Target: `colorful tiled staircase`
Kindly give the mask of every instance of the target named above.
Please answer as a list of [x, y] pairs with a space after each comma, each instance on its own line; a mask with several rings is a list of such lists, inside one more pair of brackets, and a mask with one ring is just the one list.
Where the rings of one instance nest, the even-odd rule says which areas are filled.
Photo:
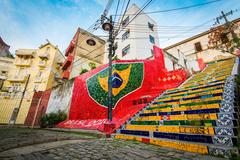
[[237, 134], [238, 118], [234, 95], [234, 76], [230, 76], [234, 65], [235, 59], [229, 59], [210, 64], [201, 72], [196, 74], [181, 86], [175, 89], [168, 90], [157, 98], [150, 104], [124, 124], [117, 132], [115, 138], [127, 139], [140, 141], [158, 145], [192, 152], [196, 152], [204, 154], [208, 154], [221, 155], [227, 157], [234, 153], [237, 153]]

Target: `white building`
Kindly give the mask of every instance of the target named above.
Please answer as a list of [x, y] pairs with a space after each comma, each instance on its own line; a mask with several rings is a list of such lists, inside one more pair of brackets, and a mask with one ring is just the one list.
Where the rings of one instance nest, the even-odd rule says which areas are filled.
[[[159, 45], [158, 35], [157, 28], [157, 24], [153, 19], [143, 12], [134, 18], [136, 14], [140, 11], [140, 8], [135, 4], [133, 4], [127, 11], [125, 15], [121, 24], [117, 24], [114, 29], [116, 29], [120, 28], [119, 33], [116, 38], [115, 42], [116, 42], [118, 47], [116, 51], [116, 54], [118, 58], [124, 60], [145, 59], [151, 57], [153, 53], [153, 45]], [[107, 59], [108, 58], [105, 58], [105, 63]]]
[[[208, 30], [206, 31], [198, 34], [186, 39], [179, 42], [171, 45], [163, 49], [165, 52], [169, 54], [178, 59], [178, 64], [174, 64], [176, 65], [172, 68], [177, 69], [184, 67], [185, 67], [190, 70], [197, 70], [197, 62], [200, 58], [204, 63], [207, 63], [222, 59], [226, 59], [231, 57], [235, 57], [233, 55], [226, 52], [224, 52], [220, 50], [209, 48], [209, 35], [210, 35], [212, 31]], [[239, 25], [240, 27], [240, 18], [235, 19], [231, 22], [238, 26], [235, 30], [234, 30], [237, 35], [240, 36]], [[167, 63], [168, 65], [171, 63]]]

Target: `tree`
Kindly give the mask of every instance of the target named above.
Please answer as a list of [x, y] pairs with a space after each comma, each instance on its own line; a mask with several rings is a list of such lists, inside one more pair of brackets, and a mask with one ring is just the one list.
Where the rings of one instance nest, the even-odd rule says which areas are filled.
[[211, 32], [209, 36], [209, 40], [208, 44], [209, 48], [212, 48], [220, 50], [224, 52], [227, 52], [231, 54], [235, 55], [234, 53], [235, 51], [240, 49], [240, 39], [239, 35], [238, 35], [233, 31], [238, 28], [240, 27], [234, 24], [232, 24], [228, 26], [220, 26], [216, 28], [212, 29], [211, 28]]
[[89, 62], [88, 64], [91, 69], [92, 70], [96, 68], [96, 64], [92, 62]]
[[80, 73], [80, 75], [87, 72], [89, 71], [86, 69], [82, 69]]

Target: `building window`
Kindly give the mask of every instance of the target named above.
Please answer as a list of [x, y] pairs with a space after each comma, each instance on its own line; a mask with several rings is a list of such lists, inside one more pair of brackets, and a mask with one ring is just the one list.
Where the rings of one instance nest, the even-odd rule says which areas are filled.
[[125, 32], [122, 36], [122, 41], [124, 41], [124, 40], [129, 38], [130, 32], [129, 30]]
[[148, 23], [148, 28], [152, 31], [154, 31], [154, 24], [153, 24], [149, 22]]
[[143, 103], [148, 103], [147, 98], [144, 98], [143, 101]]
[[47, 47], [46, 49], [46, 53], [49, 53], [50, 51], [50, 47]]
[[38, 78], [39, 76], [39, 79], [42, 75], [42, 71], [39, 71], [37, 75]]
[[130, 52], [130, 45], [126, 46], [122, 51], [122, 57], [126, 55]]
[[198, 52], [202, 51], [202, 47], [200, 42], [198, 42], [194, 44], [195, 48], [195, 51]]
[[220, 36], [221, 42], [224, 44], [229, 42], [229, 41], [228, 37], [226, 33], [222, 33]]
[[149, 35], [149, 39], [152, 44], [155, 44], [155, 40], [153, 36]]
[[124, 21], [122, 23], [122, 27], [126, 27], [128, 25], [129, 21], [129, 17], [130, 16], [126, 17]]

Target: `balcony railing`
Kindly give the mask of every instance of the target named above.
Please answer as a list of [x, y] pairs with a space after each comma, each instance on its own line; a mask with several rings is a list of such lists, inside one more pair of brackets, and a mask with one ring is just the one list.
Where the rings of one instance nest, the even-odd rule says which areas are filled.
[[8, 79], [7, 80], [11, 82], [23, 82], [27, 79], [27, 75], [9, 75]]
[[42, 77], [36, 76], [35, 79], [35, 83], [41, 83], [42, 81]]
[[30, 66], [32, 61], [31, 59], [26, 59], [28, 60], [19, 59], [21, 60], [16, 60], [15, 63], [15, 65], [20, 66]]
[[0, 73], [0, 80], [4, 80], [7, 79], [7, 74], [6, 73], [4, 74], [5, 73]]
[[9, 64], [0, 64], [0, 67], [2, 71], [8, 71], [10, 66]]
[[65, 61], [62, 66], [62, 70], [66, 70], [71, 64], [72, 63], [74, 58], [73, 55], [68, 55], [67, 59]]
[[38, 65], [40, 66], [38, 67], [46, 67], [47, 62], [45, 61], [39, 61]]
[[41, 53], [40, 52], [39, 57], [45, 59], [49, 59], [49, 53], [45, 53], [47, 52], [43, 53]]

